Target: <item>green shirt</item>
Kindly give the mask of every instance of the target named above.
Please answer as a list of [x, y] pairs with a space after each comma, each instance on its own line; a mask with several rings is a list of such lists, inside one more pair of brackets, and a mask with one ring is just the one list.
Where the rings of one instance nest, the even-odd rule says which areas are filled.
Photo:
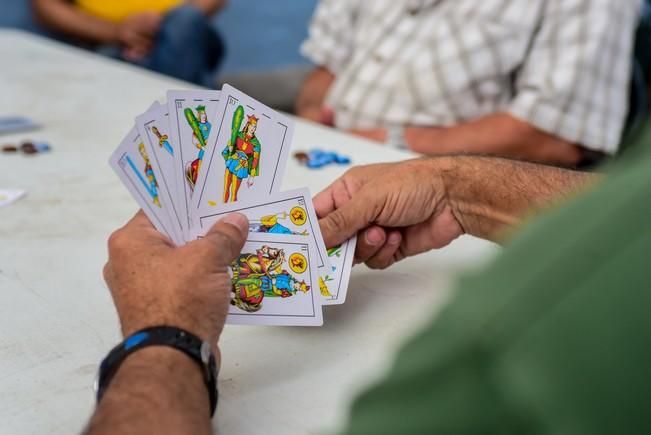
[[591, 434], [651, 433], [651, 159], [648, 152], [651, 131], [647, 131], [632, 155], [620, 164], [597, 189], [570, 205], [541, 218], [527, 227], [486, 271], [463, 280], [455, 300], [434, 322], [404, 346], [387, 378], [362, 395], [354, 404], [347, 434]]

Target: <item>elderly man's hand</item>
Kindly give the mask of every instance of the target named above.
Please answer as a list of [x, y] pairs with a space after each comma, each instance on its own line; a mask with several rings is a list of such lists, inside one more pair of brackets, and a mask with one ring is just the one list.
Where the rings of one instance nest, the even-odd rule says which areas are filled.
[[170, 241], [153, 227], [141, 210], [134, 218], [121, 229], [112, 234], [109, 240], [109, 260], [104, 269], [104, 277], [109, 287], [120, 318], [123, 335], [127, 336], [143, 328], [160, 325], [168, 325], [183, 328], [216, 345], [224, 324], [230, 301], [230, 279], [227, 268], [240, 252], [248, 232], [248, 222], [245, 216], [238, 214], [229, 215], [215, 224], [203, 239], [191, 242], [181, 248], [175, 248]]
[[370, 268], [385, 268], [406, 257], [445, 246], [463, 233], [463, 229], [455, 217], [448, 201], [442, 173], [444, 169], [438, 165], [437, 159], [417, 159], [399, 163], [362, 166], [350, 169], [346, 174], [316, 196], [314, 200], [316, 211], [320, 218], [320, 225], [327, 246], [334, 246], [361, 231], [356, 250], [356, 262], [365, 262]]

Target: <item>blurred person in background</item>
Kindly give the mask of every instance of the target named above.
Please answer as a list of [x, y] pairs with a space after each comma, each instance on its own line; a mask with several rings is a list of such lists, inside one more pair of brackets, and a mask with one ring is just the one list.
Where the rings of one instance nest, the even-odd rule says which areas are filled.
[[174, 77], [199, 84], [211, 85], [214, 72], [224, 54], [224, 43], [209, 19], [225, 5], [225, 0], [133, 0], [115, 1], [93, 0], [32, 0], [34, 12], [38, 21], [50, 29], [63, 35], [68, 41], [110, 56]]
[[617, 152], [627, 114], [634, 36], [640, 10], [640, 0], [570, 0], [417, 0], [399, 1], [321, 0], [315, 12], [302, 53], [317, 65], [305, 82], [296, 104], [296, 112], [301, 117], [340, 128], [377, 141], [431, 155], [464, 152], [490, 154], [541, 162], [571, 166]]

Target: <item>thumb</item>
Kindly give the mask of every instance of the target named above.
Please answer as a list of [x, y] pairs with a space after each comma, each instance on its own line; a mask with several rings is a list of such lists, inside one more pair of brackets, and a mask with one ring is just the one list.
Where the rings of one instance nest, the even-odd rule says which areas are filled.
[[337, 246], [350, 238], [361, 230], [369, 226], [375, 220], [380, 203], [380, 196], [370, 194], [364, 189], [344, 204], [321, 219], [319, 222], [325, 245], [329, 247]]
[[201, 240], [205, 243], [209, 243], [213, 245], [217, 248], [219, 259], [223, 265], [229, 265], [237, 256], [241, 251], [247, 237], [249, 228], [249, 223], [247, 217], [239, 213], [232, 213], [217, 221]]

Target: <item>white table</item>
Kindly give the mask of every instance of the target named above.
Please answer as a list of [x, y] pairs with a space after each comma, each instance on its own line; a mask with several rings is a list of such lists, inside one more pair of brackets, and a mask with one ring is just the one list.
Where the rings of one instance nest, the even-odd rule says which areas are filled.
[[[28, 139], [50, 141], [53, 152], [36, 156], [0, 155], [0, 187], [27, 189], [28, 197], [0, 211], [0, 434], [69, 434], [80, 430], [95, 405], [91, 388], [98, 362], [119, 339], [117, 319], [100, 271], [106, 260], [106, 238], [136, 211], [136, 205], [107, 164], [109, 155], [129, 129], [135, 116], [171, 88], [189, 88], [187, 84], [22, 33], [2, 29], [0, 33], [0, 115], [23, 114], [42, 122], [45, 129], [27, 134], [0, 137], [0, 145]], [[374, 272], [360, 266], [353, 271], [348, 301], [344, 306], [327, 308], [323, 328], [226, 327], [221, 343], [224, 359], [219, 384], [221, 396], [215, 427], [223, 434], [306, 434], [335, 428], [343, 422], [350, 402], [360, 388], [383, 373], [400, 341], [441, 307], [457, 273], [482, 263], [496, 250], [492, 245], [466, 236], [445, 249], [406, 261], [385, 272]], [[356, 164], [404, 159], [412, 156], [298, 120], [293, 148], [306, 149], [316, 146], [348, 153]], [[345, 170], [335, 166], [314, 172], [301, 168], [292, 160], [288, 165], [285, 188], [308, 185], [315, 193]]]

